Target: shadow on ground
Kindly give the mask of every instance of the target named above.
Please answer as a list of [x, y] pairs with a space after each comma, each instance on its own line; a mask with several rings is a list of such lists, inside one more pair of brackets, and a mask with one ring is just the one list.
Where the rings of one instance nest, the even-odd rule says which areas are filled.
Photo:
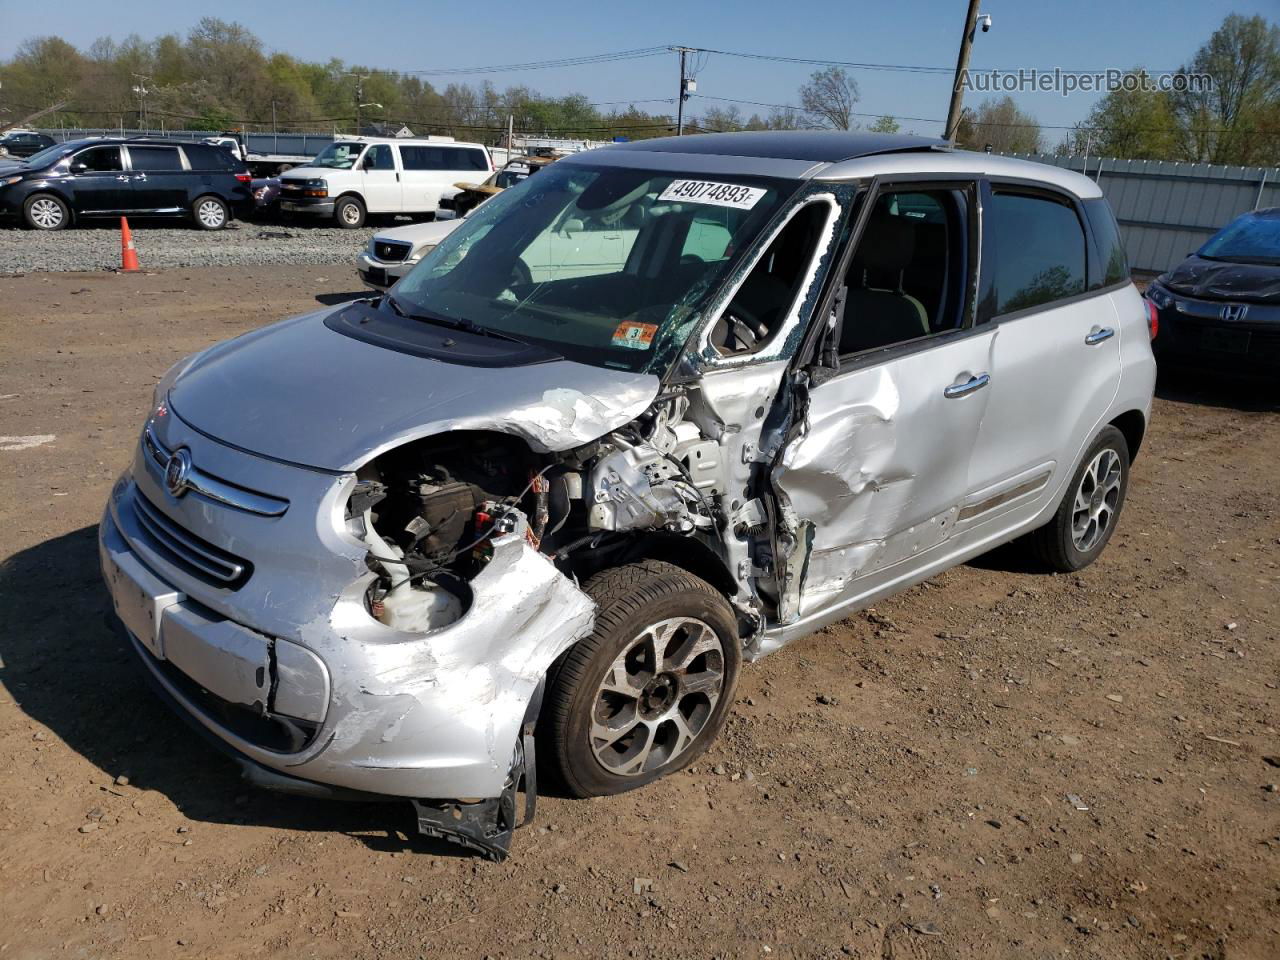
[[1237, 409], [1246, 412], [1269, 412], [1280, 411], [1280, 362], [1275, 375], [1270, 378], [1253, 376], [1247, 377], [1222, 371], [1195, 370], [1163, 364], [1159, 370], [1156, 393], [1160, 398], [1177, 402]]
[[297, 797], [250, 788], [240, 780], [238, 767], [177, 718], [154, 695], [131, 649], [109, 624], [110, 600], [100, 580], [95, 527], [85, 527], [20, 552], [0, 563], [0, 682], [18, 706], [32, 719], [109, 776], [126, 775], [135, 788], [161, 791], [188, 819], [213, 823], [248, 824], [286, 829], [347, 833], [377, 851], [415, 850], [439, 856], [468, 855], [455, 845], [419, 837], [410, 804], [349, 803]]

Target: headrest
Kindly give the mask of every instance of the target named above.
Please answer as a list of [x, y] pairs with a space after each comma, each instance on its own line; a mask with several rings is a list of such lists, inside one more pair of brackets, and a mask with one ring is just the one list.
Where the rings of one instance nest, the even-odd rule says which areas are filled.
[[905, 269], [911, 262], [914, 255], [915, 235], [915, 225], [907, 218], [875, 210], [872, 214], [860, 242], [855, 261], [867, 268], [898, 271]]

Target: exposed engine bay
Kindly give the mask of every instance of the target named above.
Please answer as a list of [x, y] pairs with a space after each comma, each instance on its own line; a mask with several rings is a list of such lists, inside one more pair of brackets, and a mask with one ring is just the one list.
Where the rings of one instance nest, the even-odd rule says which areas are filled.
[[521, 439], [497, 433], [461, 431], [412, 443], [386, 453], [362, 469], [348, 505], [347, 523], [370, 546], [367, 562], [377, 576], [366, 597], [370, 616], [399, 631], [427, 632], [455, 622], [470, 605], [468, 582], [489, 562], [492, 537], [517, 532], [564, 573], [581, 579], [636, 552], [636, 532], [648, 535], [647, 549], [670, 549], [673, 542], [692, 537], [727, 570], [722, 538], [730, 519], [723, 505], [722, 444], [705, 436], [691, 414], [689, 397], [681, 391], [662, 396], [639, 418], [592, 443], [560, 454], [535, 454]]

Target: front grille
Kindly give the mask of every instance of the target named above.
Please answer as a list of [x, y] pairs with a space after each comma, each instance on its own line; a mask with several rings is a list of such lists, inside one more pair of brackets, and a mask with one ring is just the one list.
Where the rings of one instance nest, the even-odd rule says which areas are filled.
[[374, 239], [374, 254], [377, 259], [384, 262], [402, 262], [407, 258], [412, 248], [411, 245], [392, 241], [382, 241]]
[[294, 197], [298, 197], [302, 196], [305, 189], [305, 184], [295, 182], [281, 181], [281, 194], [287, 196]]
[[163, 557], [201, 580], [214, 586], [235, 589], [247, 580], [252, 570], [251, 563], [220, 548], [187, 530], [159, 510], [139, 492], [135, 492], [133, 511], [138, 524], [147, 537], [148, 545]]

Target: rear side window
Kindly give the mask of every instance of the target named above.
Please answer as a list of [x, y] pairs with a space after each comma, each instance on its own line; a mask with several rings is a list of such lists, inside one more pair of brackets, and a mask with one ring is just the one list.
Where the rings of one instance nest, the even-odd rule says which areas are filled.
[[239, 168], [241, 164], [231, 151], [230, 147], [216, 147], [209, 145], [184, 145], [183, 149], [192, 169], [204, 171], [209, 170], [219, 171], [232, 170]]
[[1082, 201], [1090, 227], [1097, 253], [1097, 264], [1090, 264], [1089, 289], [1097, 289], [1128, 280], [1130, 276], [1124, 247], [1113, 212], [1105, 199], [1095, 198]]
[[1086, 291], [1086, 238], [1073, 206], [1039, 195], [996, 192], [984, 216], [985, 230], [991, 239], [995, 263], [990, 296], [995, 304], [991, 315], [998, 316], [1052, 303]]
[[482, 151], [467, 148], [400, 145], [399, 149], [405, 170], [443, 170], [466, 171], [488, 171], [488, 166], [485, 155]]
[[132, 169], [147, 172], [156, 172], [177, 171], [183, 169], [181, 160], [177, 147], [130, 146], [129, 151]]

